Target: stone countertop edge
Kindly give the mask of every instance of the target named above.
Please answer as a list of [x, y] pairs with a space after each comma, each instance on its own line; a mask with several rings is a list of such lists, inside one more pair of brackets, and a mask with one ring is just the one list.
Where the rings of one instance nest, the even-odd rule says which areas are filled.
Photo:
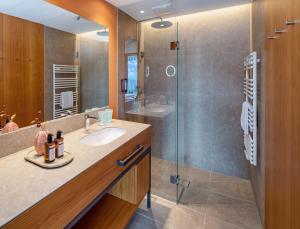
[[[69, 152], [74, 156], [74, 160], [69, 164], [63, 167], [55, 169], [47, 169], [41, 168], [29, 162], [25, 161], [24, 155], [33, 149], [33, 147], [28, 148], [7, 156], [0, 158], [0, 228], [28, 209], [68, 182], [121, 146], [140, 133], [151, 126], [146, 124], [117, 120], [113, 120], [111, 124], [100, 126], [97, 124], [91, 125], [89, 132], [82, 128], [69, 133], [64, 136], [65, 150]], [[125, 129], [126, 133], [112, 142], [108, 144], [100, 146], [92, 146], [81, 144], [80, 139], [92, 132], [107, 127], [117, 127]]]

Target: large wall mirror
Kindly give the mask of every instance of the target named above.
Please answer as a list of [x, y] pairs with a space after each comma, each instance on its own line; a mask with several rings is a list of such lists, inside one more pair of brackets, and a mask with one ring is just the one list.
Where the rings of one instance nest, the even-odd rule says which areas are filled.
[[43, 0], [0, 0], [0, 110], [2, 114], [0, 118], [2, 131], [0, 135], [4, 133], [3, 127], [14, 114], [13, 121], [20, 127], [28, 126], [37, 115], [38, 111], [42, 113], [41, 117], [45, 121], [60, 118], [65, 116], [83, 112], [90, 109], [108, 106], [108, 62], [109, 32], [108, 28], [53, 5]]

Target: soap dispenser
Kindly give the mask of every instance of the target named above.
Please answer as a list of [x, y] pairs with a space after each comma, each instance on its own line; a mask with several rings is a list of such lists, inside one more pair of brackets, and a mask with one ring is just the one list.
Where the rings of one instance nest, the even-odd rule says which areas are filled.
[[44, 155], [45, 151], [45, 143], [47, 142], [48, 130], [47, 132], [43, 126], [42, 127], [41, 121], [41, 117], [40, 119], [41, 113], [41, 111], [40, 110], [37, 114], [37, 117], [31, 123], [31, 124], [35, 123], [38, 129], [37, 133], [34, 139], [34, 147], [37, 154], [41, 156], [42, 155]]
[[56, 138], [54, 142], [55, 142], [55, 152], [56, 158], [60, 158], [63, 157], [64, 153], [64, 140], [62, 136], [62, 133], [64, 133], [60, 130], [58, 130], [56, 136]]
[[46, 163], [50, 163], [54, 161], [55, 159], [55, 143], [53, 141], [53, 136], [52, 134], [48, 134], [47, 138], [47, 142], [45, 144], [45, 157], [44, 155], [45, 161]]
[[7, 114], [6, 114], [5, 110], [6, 106], [4, 105], [2, 106], [3, 110], [0, 113], [0, 117], [4, 120], [4, 124], [2, 126], [2, 122], [0, 120], [0, 128], [3, 133], [7, 133], [12, 132], [20, 128], [18, 126], [14, 121], [13, 123], [13, 120], [16, 116], [16, 114], [15, 114], [11, 116]]
[[14, 131], [20, 128], [18, 126], [14, 121], [13, 123], [13, 120], [16, 116], [16, 114], [15, 114], [11, 116], [7, 115], [4, 115], [5, 123], [6, 123], [2, 130], [4, 134], [5, 133], [9, 133]]

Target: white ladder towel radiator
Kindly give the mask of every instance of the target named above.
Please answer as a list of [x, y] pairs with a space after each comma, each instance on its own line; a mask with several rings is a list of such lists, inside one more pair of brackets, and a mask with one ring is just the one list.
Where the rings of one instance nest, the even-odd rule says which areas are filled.
[[[79, 73], [80, 69], [79, 66], [75, 65], [61, 65], [53, 64], [53, 119], [56, 119], [61, 117], [67, 114], [77, 114], [79, 111], [79, 107], [78, 103], [79, 93], [78, 86], [79, 88]], [[69, 108], [65, 109], [61, 109], [61, 92], [63, 92], [64, 91], [73, 91], [73, 106]]]
[[261, 61], [257, 57], [257, 53], [253, 51], [250, 55], [245, 58], [244, 63], [245, 74], [243, 91], [244, 91], [246, 102], [249, 104], [248, 109], [248, 133], [244, 132], [244, 142], [245, 148], [244, 152], [247, 158], [252, 165], [257, 165], [257, 64]]

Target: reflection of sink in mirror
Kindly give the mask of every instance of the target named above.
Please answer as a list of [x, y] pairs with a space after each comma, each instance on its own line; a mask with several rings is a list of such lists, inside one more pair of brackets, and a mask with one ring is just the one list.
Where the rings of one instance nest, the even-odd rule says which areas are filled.
[[161, 113], [161, 112], [165, 112], [167, 109], [166, 105], [162, 105], [155, 104], [147, 106], [144, 108], [144, 109], [150, 112]]
[[172, 113], [175, 111], [175, 106], [174, 104], [170, 104], [164, 105], [157, 103], [151, 103], [149, 104], [148, 104], [144, 107], [142, 107], [138, 109], [133, 109], [126, 112], [127, 115], [136, 115], [152, 117], [159, 118], [163, 118]]
[[80, 140], [80, 143], [93, 146], [99, 146], [111, 143], [113, 141], [125, 134], [126, 132], [124, 129], [116, 127], [109, 127], [102, 129], [92, 133], [84, 137]]
[[[166, 110], [167, 109], [163, 108], [155, 107], [157, 108], [152, 108], [151, 111], [154, 112], [158, 112], [158, 113], [166, 111]], [[146, 109], [147, 109], [147, 108], [146, 107]]]

